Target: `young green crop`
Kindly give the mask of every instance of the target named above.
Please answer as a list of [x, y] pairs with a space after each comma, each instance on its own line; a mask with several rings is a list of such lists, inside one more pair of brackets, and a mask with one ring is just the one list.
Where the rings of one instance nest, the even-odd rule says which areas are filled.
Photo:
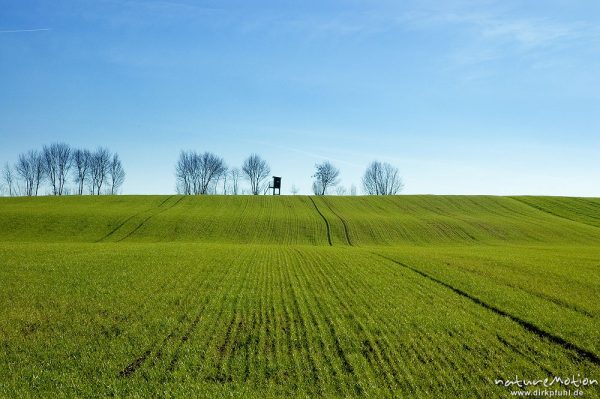
[[540, 205], [528, 205], [526, 201], [550, 201], [542, 197], [517, 198], [484, 196], [395, 196], [373, 197], [237, 196], [150, 196], [74, 197], [0, 198], [0, 241], [25, 242], [178, 242], [247, 244], [312, 245], [335, 245], [372, 246], [443, 244], [569, 244], [600, 245], [600, 230], [590, 220], [600, 214], [600, 204], [594, 215], [594, 201], [586, 199], [586, 207], [579, 216], [570, 216], [584, 199], [570, 198], [553, 198], [554, 208], [546, 212]]
[[[154, 196], [135, 197], [0, 199], [0, 397], [93, 397], [97, 396], [240, 397], [509, 397], [511, 389], [495, 385], [494, 380], [577, 376], [600, 379], [599, 347], [600, 235], [588, 208], [577, 214], [579, 199], [533, 199], [493, 197], [223, 197]], [[597, 385], [584, 388], [585, 397], [600, 397]]]

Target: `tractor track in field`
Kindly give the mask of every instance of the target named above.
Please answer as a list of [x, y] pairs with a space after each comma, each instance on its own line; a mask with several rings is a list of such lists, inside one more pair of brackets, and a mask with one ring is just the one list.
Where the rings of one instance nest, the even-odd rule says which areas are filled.
[[183, 323], [181, 320], [177, 325], [163, 340], [156, 351], [155, 348], [157, 347], [158, 341], [156, 341], [141, 355], [123, 369], [119, 374], [120, 377], [130, 377], [134, 374], [136, 370], [140, 368], [150, 356], [154, 352], [156, 357], [160, 357], [162, 354], [162, 350], [166, 345], [171, 338], [175, 335], [176, 331]]
[[169, 341], [173, 338], [184, 323], [184, 318], [182, 318], [168, 334], [163, 339], [160, 343], [160, 345], [158, 345], [159, 340], [155, 340], [145, 352], [125, 367], [119, 374], [120, 377], [130, 377], [134, 374], [136, 370], [140, 368], [150, 356], [153, 352], [155, 357], [160, 358], [163, 350]]
[[[580, 198], [579, 200], [584, 203], [593, 208], [597, 210], [600, 210], [600, 203], [595, 202], [590, 200], [586, 198]], [[592, 218], [600, 220], [600, 217], [592, 217]]]
[[[512, 199], [531, 208], [552, 216], [565, 220], [575, 223], [578, 223], [590, 227], [596, 228], [596, 229], [600, 228], [599, 226], [588, 223], [584, 221], [573, 219], [566, 216], [563, 216], [553, 212], [541, 206], [534, 204], [529, 203], [521, 199], [514, 197], [509, 197]], [[598, 218], [593, 218], [596, 219]]]
[[[211, 297], [207, 297], [205, 301], [200, 305], [198, 307], [194, 318], [192, 322], [182, 335], [177, 345], [169, 363], [167, 370], [167, 372], [172, 373], [175, 369], [179, 360], [181, 353], [181, 351], [185, 343], [189, 341], [190, 338], [193, 334], [197, 328], [203, 315], [204, 310], [208, 307], [210, 302]], [[223, 275], [217, 284], [219, 287], [227, 277], [235, 268], [231, 267], [229, 272]], [[218, 319], [225, 311], [223, 307], [220, 307]], [[212, 327], [216, 328], [216, 324]]]
[[534, 360], [531, 356], [514, 345], [497, 333], [496, 332], [496, 337], [505, 347], [523, 357], [529, 359], [529, 361], [541, 368], [548, 375], [555, 375], [555, 373], [549, 369], [544, 365], [535, 359]]
[[[201, 304], [196, 307], [196, 314], [189, 327], [183, 331], [182, 328], [185, 323], [187, 314], [184, 314], [166, 336], [161, 341], [157, 339], [152, 342], [148, 348], [138, 357], [130, 363], [119, 373], [119, 377], [131, 377], [144, 363], [154, 352], [154, 358], [158, 358], [162, 357], [163, 351], [167, 344], [182, 331], [180, 341], [176, 348], [174, 359], [178, 358], [181, 347], [188, 340], [190, 335], [196, 329], [203, 313], [211, 299], [207, 297]], [[219, 280], [217, 284], [221, 284], [229, 273], [225, 273]], [[169, 370], [174, 366], [175, 362], [171, 359]], [[200, 287], [205, 287], [208, 283], [205, 280]]]
[[[383, 378], [386, 382], [386, 386], [392, 396], [395, 391], [395, 386], [399, 386], [401, 382], [398, 377], [398, 373], [393, 364], [389, 356], [387, 356], [380, 340], [371, 336], [368, 330], [363, 324], [357, 314], [348, 303], [347, 293], [339, 289], [336, 285], [333, 278], [333, 273], [329, 273], [324, 269], [319, 273], [321, 282], [327, 286], [329, 293], [330, 291], [344, 311], [345, 316], [351, 321], [356, 339], [361, 342], [361, 353], [373, 371], [378, 370], [383, 372]], [[348, 283], [346, 287], [351, 290], [354, 288]]]
[[146, 360], [153, 350], [149, 349], [122, 370], [119, 374], [120, 377], [130, 377]]
[[[182, 318], [168, 334], [163, 339], [158, 346], [158, 340], [154, 341], [146, 351], [123, 369], [119, 374], [120, 377], [131, 377], [144, 363], [148, 359], [153, 352], [155, 357], [158, 358], [162, 357], [163, 350], [169, 342], [176, 336], [178, 331], [184, 325], [184, 318]], [[181, 337], [181, 341], [184, 342], [189, 339], [188, 333], [196, 327], [201, 317], [199, 313], [191, 323], [191, 327], [187, 329]]]
[[526, 330], [561, 347], [566, 350], [575, 353], [579, 358], [587, 360], [596, 365], [600, 365], [600, 357], [595, 353], [570, 342], [561, 337], [544, 330], [531, 323], [505, 311], [493, 305], [487, 303], [479, 298], [449, 284], [431, 275], [406, 264], [375, 252], [371, 252], [372, 254], [410, 270], [435, 283], [449, 289], [455, 293], [492, 312], [496, 314], [507, 318], [518, 324]]
[[203, 315], [204, 310], [206, 309], [211, 299], [207, 297], [205, 301], [198, 307], [195, 315], [193, 320], [188, 327], [183, 333], [179, 339], [174, 352], [169, 362], [169, 366], [167, 368], [167, 372], [171, 373], [174, 371], [177, 364], [179, 360], [181, 351], [185, 343], [189, 341], [190, 338], [193, 334], [197, 328]]
[[[320, 385], [322, 378], [319, 373], [318, 365], [313, 354], [314, 350], [311, 346], [310, 339], [310, 334], [306, 317], [303, 313], [298, 299], [300, 295], [298, 286], [295, 284], [289, 267], [285, 268], [287, 287], [291, 300], [291, 305], [290, 305], [292, 317], [295, 321], [296, 327], [296, 332], [300, 338], [300, 343], [306, 354], [307, 362], [307, 366], [312, 377], [315, 382], [317, 396], [322, 397], [323, 393]], [[297, 271], [294, 271], [294, 278], [297, 279]]]
[[[120, 242], [130, 237], [131, 236], [141, 228], [147, 221], [156, 216], [169, 210], [174, 207], [185, 198], [183, 196], [176, 201], [176, 202], [171, 205], [152, 214], [147, 217], [135, 228], [126, 235], [115, 242]], [[173, 199], [174, 196], [169, 197]]]
[[346, 240], [349, 246], [354, 246], [350, 238], [348, 225], [347, 224], [346, 220], [339, 215], [336, 211], [334, 211], [330, 204], [323, 197], [323, 201], [325, 204], [329, 209], [341, 222], [343, 226]]
[[312, 203], [318, 213], [324, 221], [326, 225], [327, 237], [329, 245], [329, 246], [333, 246], [332, 241], [331, 235], [330, 226], [329, 222], [322, 212], [321, 212], [313, 198], [309, 195], [308, 197]]
[[[190, 336], [197, 327], [200, 321], [202, 315], [202, 311], [203, 311], [208, 301], [208, 299], [203, 305], [200, 311], [196, 315], [194, 319], [188, 328], [181, 337], [179, 342], [176, 348], [175, 354], [170, 361], [167, 371], [169, 372], [173, 372], [178, 361], [179, 357], [180, 350], [184, 343], [188, 341]], [[166, 337], [170, 339], [171, 334]]]
[[103, 237], [97, 240], [96, 243], [102, 242], [111, 236], [128, 222], [134, 218], [148, 211], [149, 210], [144, 210], [132, 215], [127, 218], [112, 230]]
[[[594, 315], [588, 311], [580, 307], [550, 296], [550, 295], [538, 292], [529, 291], [519, 286], [519, 285], [497, 279], [496, 284], [504, 286], [544, 300], [552, 303], [565, 309], [576, 312], [588, 318], [594, 318]], [[464, 272], [476, 275], [488, 279], [491, 277], [479, 270], [469, 269], [453, 263], [452, 265]]]
[[142, 366], [152, 353], [154, 353], [154, 357], [158, 358], [162, 357], [162, 352], [165, 347], [170, 340], [174, 337], [177, 331], [183, 324], [183, 320], [180, 320], [176, 326], [162, 341], [157, 347], [158, 340], [154, 342], [149, 349], [148, 349], [141, 355], [123, 369], [119, 374], [120, 377], [129, 377], [138, 369]]
[[[322, 304], [309, 296], [308, 292], [317, 292], [314, 288], [314, 284], [305, 268], [299, 268], [293, 271], [300, 287], [298, 291], [298, 297], [302, 299], [302, 303], [306, 304], [307, 320], [306, 326], [312, 325], [321, 337], [330, 336], [333, 325], [327, 314], [324, 310]], [[344, 375], [355, 379], [354, 371], [355, 371], [349, 363], [342, 348], [341, 347], [335, 348], [335, 341], [332, 349], [336, 352], [336, 356], [326, 355], [327, 351], [327, 347], [324, 339], [320, 339], [318, 348], [323, 355], [325, 366], [332, 373], [335, 383], [335, 389], [339, 397], [344, 397], [349, 396], [344, 392], [342, 383]], [[341, 369], [339, 373], [334, 364], [336, 358], [340, 363]], [[361, 386], [355, 386], [354, 389], [357, 394], [361, 392]], [[336, 337], [331, 335], [332, 342]], [[338, 338], [337, 345], [341, 344]], [[323, 320], [323, 324], [318, 321]], [[327, 328], [323, 325], [327, 323]], [[344, 358], [339, 357], [341, 354]], [[313, 306], [312, 301], [315, 301]], [[335, 334], [335, 327], [333, 329]]]
[[[128, 222], [134, 218], [148, 211], [154, 209], [152, 208], [148, 208], [148, 209], [138, 212], [130, 216], [123, 221], [108, 233], [104, 236], [96, 241], [96, 243], [101, 242], [105, 240], [111, 236]], [[168, 197], [159, 204], [157, 208], [158, 208], [162, 207], [165, 202], [174, 197], [174, 195]]]

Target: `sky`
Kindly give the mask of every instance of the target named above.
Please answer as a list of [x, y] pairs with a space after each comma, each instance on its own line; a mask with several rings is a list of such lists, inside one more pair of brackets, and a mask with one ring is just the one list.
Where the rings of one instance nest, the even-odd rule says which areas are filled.
[[257, 152], [270, 163], [272, 174], [282, 176], [283, 193], [289, 193], [292, 184], [308, 195], [315, 164], [328, 159], [340, 169], [341, 185], [359, 187], [365, 168], [373, 159], [388, 162], [399, 168], [407, 194], [459, 194], [600, 196], [600, 4], [597, 0], [473, 1], [320, 0], [316, 1], [196, 1], [186, 0], [0, 1], [0, 164], [15, 162], [19, 153], [58, 141], [85, 148], [105, 146], [120, 154], [127, 174], [124, 194], [166, 194], [175, 192], [174, 165], [181, 150], [210, 151], [222, 156], [230, 166], [239, 166], [250, 153]]

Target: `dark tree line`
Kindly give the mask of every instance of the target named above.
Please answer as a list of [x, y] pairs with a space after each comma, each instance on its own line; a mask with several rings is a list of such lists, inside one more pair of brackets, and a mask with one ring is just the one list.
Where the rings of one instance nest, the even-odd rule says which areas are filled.
[[[108, 194], [117, 194], [125, 179], [125, 172], [119, 155], [101, 147], [92, 152], [86, 149], [75, 149], [64, 143], [54, 143], [43, 147], [41, 151], [31, 150], [19, 155], [17, 162], [13, 165], [6, 163], [2, 171], [2, 179], [6, 187], [5, 189], [10, 196], [20, 195], [35, 196], [41, 194], [42, 185], [47, 184], [48, 192], [53, 195], [77, 194], [81, 195], [88, 193], [93, 195]], [[71, 180], [74, 184], [73, 189], [69, 190], [68, 184]]]

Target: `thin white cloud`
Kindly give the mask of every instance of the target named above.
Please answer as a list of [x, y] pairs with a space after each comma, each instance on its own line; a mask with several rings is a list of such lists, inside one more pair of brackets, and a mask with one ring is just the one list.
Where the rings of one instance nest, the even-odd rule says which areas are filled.
[[530, 16], [517, 16], [507, 10], [496, 7], [487, 7], [483, 10], [476, 10], [472, 8], [436, 6], [406, 12], [398, 19], [401, 24], [409, 29], [424, 30], [452, 27], [464, 34], [462, 44], [452, 50], [449, 55], [451, 63], [448, 68], [471, 66], [507, 58], [521, 57], [535, 57], [546, 54], [551, 54], [554, 50], [572, 46], [577, 43], [593, 41], [597, 31], [589, 22], [583, 21], [563, 20], [540, 15]]
[[474, 26], [484, 38], [495, 40], [504, 40], [519, 45], [520, 47], [528, 49], [548, 46], [562, 40], [573, 39], [580, 35], [579, 26], [563, 24], [546, 19], [516, 19], [488, 16], [466, 16], [461, 20]]
[[562, 23], [545, 18], [515, 18], [491, 13], [427, 12], [405, 14], [401, 21], [414, 28], [426, 29], [438, 25], [462, 25], [472, 30], [484, 39], [495, 40], [505, 40], [528, 48], [549, 45], [561, 40], [578, 38], [587, 27], [580, 23]]
[[0, 33], [23, 33], [34, 32], [51, 31], [51, 29], [49, 28], [41, 28], [37, 29], [27, 29], [7, 30], [0, 30]]
[[328, 160], [339, 163], [355, 167], [361, 167], [362, 165], [347, 160], [324, 155], [318, 152], [308, 151], [290, 146], [281, 145], [270, 142], [259, 140], [248, 140], [244, 140], [245, 141], [250, 143], [257, 144], [263, 146], [267, 146], [281, 150], [292, 152], [297, 154], [304, 155], [311, 158], [321, 160]]
[[141, 9], [145, 9], [149, 11], [162, 12], [160, 13], [168, 12], [176, 13], [180, 15], [187, 15], [199, 13], [205, 13], [222, 12], [223, 8], [209, 7], [193, 3], [170, 1], [163, 1], [159, 0], [151, 1], [141, 1], [133, 0], [125, 3], [127, 6], [134, 7], [138, 10]]
[[308, 33], [315, 37], [329, 36], [332, 35], [346, 37], [346, 36], [379, 34], [395, 26], [384, 16], [365, 13], [346, 13], [342, 14], [324, 16], [308, 15], [302, 17], [298, 17], [283, 22], [286, 26], [297, 31]]

